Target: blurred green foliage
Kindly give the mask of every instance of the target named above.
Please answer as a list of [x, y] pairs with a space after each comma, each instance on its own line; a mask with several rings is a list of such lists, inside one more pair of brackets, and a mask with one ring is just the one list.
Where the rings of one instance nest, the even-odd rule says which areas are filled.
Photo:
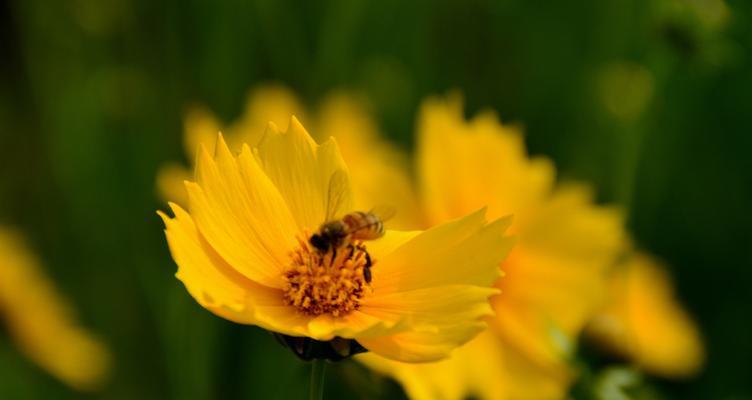
[[[699, 378], [683, 383], [652, 382], [660, 393], [671, 398], [747, 398], [752, 395], [749, 362], [752, 357], [752, 324], [746, 311], [752, 302], [752, 216], [747, 207], [752, 195], [752, 6], [746, 1], [674, 0], [621, 0], [550, 2], [514, 0], [420, 1], [217, 1], [74, 0], [57, 2], [0, 0], [0, 222], [23, 229], [63, 291], [74, 301], [86, 325], [102, 335], [114, 351], [116, 366], [110, 385], [95, 397], [118, 399], [300, 398], [306, 394], [308, 369], [260, 329], [233, 325], [213, 316], [194, 303], [177, 280], [155, 210], [164, 206], [154, 193], [154, 173], [163, 162], [183, 158], [181, 117], [187, 105], [204, 102], [227, 121], [239, 114], [249, 87], [272, 80], [291, 86], [311, 105], [333, 88], [352, 88], [368, 95], [389, 138], [410, 150], [416, 109], [422, 97], [458, 88], [464, 92], [470, 112], [491, 106], [505, 121], [523, 123], [532, 153], [550, 155], [557, 163], [562, 178], [592, 181], [602, 201], [621, 203], [627, 210], [636, 242], [671, 263], [681, 297], [700, 322], [709, 346], [709, 362]], [[29, 364], [0, 335], [0, 398], [74, 398], [79, 397]], [[400, 393], [398, 387], [353, 365], [331, 368], [326, 394], [347, 397], [388, 397]]]

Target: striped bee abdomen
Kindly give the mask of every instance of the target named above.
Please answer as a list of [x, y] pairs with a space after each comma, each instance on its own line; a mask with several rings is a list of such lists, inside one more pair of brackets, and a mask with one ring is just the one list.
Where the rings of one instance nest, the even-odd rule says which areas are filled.
[[372, 240], [380, 238], [384, 233], [384, 226], [383, 221], [380, 217], [373, 213], [367, 212], [357, 211], [352, 213], [345, 215], [342, 220], [347, 227], [347, 230], [353, 239], [362, 240]]

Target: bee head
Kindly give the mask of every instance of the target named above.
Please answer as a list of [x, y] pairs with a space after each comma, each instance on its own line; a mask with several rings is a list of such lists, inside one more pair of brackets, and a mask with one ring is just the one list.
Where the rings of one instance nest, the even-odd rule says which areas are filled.
[[320, 251], [325, 253], [331, 248], [338, 248], [342, 243], [343, 239], [347, 236], [344, 225], [338, 221], [333, 221], [324, 224], [320, 227], [319, 231], [310, 237], [309, 242], [312, 246]]
[[312, 246], [318, 250], [323, 253], [327, 252], [329, 248], [329, 241], [322, 236], [322, 234], [317, 233], [310, 236], [309, 242]]

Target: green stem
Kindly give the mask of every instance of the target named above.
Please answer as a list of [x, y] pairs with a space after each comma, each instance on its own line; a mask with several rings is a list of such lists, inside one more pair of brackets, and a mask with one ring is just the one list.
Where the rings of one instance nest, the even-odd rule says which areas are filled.
[[312, 364], [311, 376], [310, 383], [310, 400], [319, 400], [323, 399], [324, 380], [325, 372], [325, 361], [322, 359], [315, 359]]

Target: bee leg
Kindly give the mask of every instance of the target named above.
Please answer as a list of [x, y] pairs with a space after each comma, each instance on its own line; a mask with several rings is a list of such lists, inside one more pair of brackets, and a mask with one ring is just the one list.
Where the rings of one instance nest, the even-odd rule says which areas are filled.
[[365, 267], [363, 271], [364, 278], [367, 283], [370, 283], [372, 279], [371, 271], [370, 267]]
[[372, 279], [371, 268], [372, 264], [372, 260], [369, 253], [365, 252], [365, 264], [363, 272], [364, 274], [364, 278], [367, 283], [370, 283]]

